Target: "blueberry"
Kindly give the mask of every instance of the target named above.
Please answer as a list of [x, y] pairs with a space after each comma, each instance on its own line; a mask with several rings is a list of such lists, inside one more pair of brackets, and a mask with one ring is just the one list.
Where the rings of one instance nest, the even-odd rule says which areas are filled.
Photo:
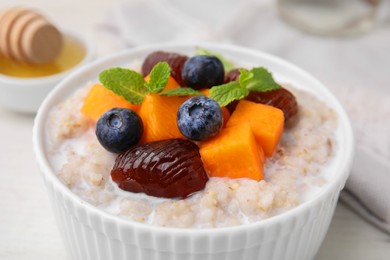
[[220, 130], [222, 126], [223, 122], [223, 116], [221, 108], [216, 101], [210, 98], [203, 96], [197, 96], [189, 99], [182, 104], [179, 109], [177, 115], [177, 119], [178, 127], [180, 131], [183, 135], [189, 139], [198, 141], [205, 140], [217, 134]]
[[224, 78], [224, 68], [222, 62], [217, 58], [213, 56], [199, 55], [200, 56], [195, 56], [189, 59], [184, 63], [182, 71], [182, 77], [185, 85], [191, 87], [195, 89], [208, 88], [219, 85], [223, 84]]
[[121, 108], [113, 108], [102, 115], [99, 119], [96, 125], [96, 129], [95, 133], [101, 145], [107, 150], [114, 153], [118, 153], [123, 152], [138, 143], [142, 136], [143, 132], [143, 124], [141, 118], [133, 110]]

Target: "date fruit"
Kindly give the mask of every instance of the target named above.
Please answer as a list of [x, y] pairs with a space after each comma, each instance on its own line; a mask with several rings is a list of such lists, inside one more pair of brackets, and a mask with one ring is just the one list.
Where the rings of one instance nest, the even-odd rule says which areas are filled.
[[224, 83], [228, 83], [234, 81], [238, 81], [240, 74], [240, 69], [238, 68], [231, 70], [227, 72], [224, 79]]
[[157, 51], [150, 53], [145, 59], [142, 65], [142, 72], [143, 76], [147, 76], [151, 71], [154, 66], [159, 62], [167, 62], [169, 65], [171, 69], [171, 75], [176, 81], [180, 86], [183, 86], [182, 71], [183, 66], [186, 61], [187, 61], [188, 57], [177, 53], [160, 51]]
[[208, 181], [208, 177], [204, 169], [197, 145], [190, 141], [181, 139], [169, 139], [167, 140], [159, 141], [137, 145], [122, 153], [117, 157], [111, 173], [112, 180], [118, 184], [119, 188], [128, 191], [138, 193], [143, 192], [152, 196], [168, 198], [184, 198], [195, 192], [203, 189]]

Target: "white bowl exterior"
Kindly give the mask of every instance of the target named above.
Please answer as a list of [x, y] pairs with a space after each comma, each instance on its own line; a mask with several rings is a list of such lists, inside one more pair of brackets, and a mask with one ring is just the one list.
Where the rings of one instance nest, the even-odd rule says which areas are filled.
[[330, 223], [338, 197], [342, 185], [331, 190], [329, 196], [317, 201], [297, 214], [293, 214], [282, 221], [275, 221], [260, 226], [231, 228], [214, 233], [210, 230], [202, 232], [188, 232], [188, 230], [169, 230], [165, 230], [130, 225], [124, 221], [118, 221], [84, 207], [82, 203], [77, 203], [66, 194], [61, 193], [57, 186], [49, 180], [44, 179], [47, 187], [61, 235], [73, 259], [83, 260], [110, 259], [115, 260], [128, 259], [139, 260], [186, 259], [245, 260], [261, 259], [270, 260], [306, 260], [313, 259], [322, 242]]
[[73, 259], [85, 260], [90, 259], [139, 259], [146, 260], [178, 259], [182, 260], [193, 259], [236, 259], [299, 260], [312, 259], [318, 250], [328, 229], [337, 201], [339, 194], [345, 183], [351, 166], [353, 146], [352, 133], [346, 114], [339, 104], [323, 85], [306, 73], [292, 65], [270, 55], [230, 46], [201, 44], [205, 48], [217, 51], [232, 58], [262, 65], [274, 71], [277, 79], [286, 81], [297, 86], [308, 84], [313, 87], [313, 92], [324, 97], [340, 116], [338, 138], [340, 142], [337, 159], [337, 174], [314, 198], [285, 213], [256, 223], [229, 228], [211, 229], [181, 229], [157, 227], [125, 220], [107, 213], [83, 201], [62, 184], [51, 170], [44, 148], [44, 123], [50, 108], [83, 84], [96, 78], [97, 73], [108, 67], [119, 66], [128, 63], [134, 58], [141, 58], [154, 50], [161, 49], [189, 53], [193, 52], [193, 46], [172, 44], [139, 48], [104, 59], [80, 70], [58, 85], [45, 101], [36, 118], [33, 137], [35, 153], [43, 174], [61, 234]]
[[0, 104], [1, 106], [13, 111], [25, 113], [36, 113], [42, 102], [48, 94], [58, 83], [72, 72], [81, 66], [92, 60], [94, 53], [94, 48], [91, 42], [82, 36], [71, 33], [67, 33], [67, 36], [75, 39], [84, 45], [86, 53], [81, 62], [74, 67], [66, 71], [57, 74], [44, 77], [34, 78], [19, 78], [0, 75]]

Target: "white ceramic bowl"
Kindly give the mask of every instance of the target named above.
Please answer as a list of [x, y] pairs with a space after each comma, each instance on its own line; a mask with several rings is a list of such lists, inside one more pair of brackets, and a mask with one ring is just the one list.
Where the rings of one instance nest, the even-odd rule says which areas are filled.
[[36, 113], [42, 102], [48, 94], [57, 84], [74, 70], [92, 60], [94, 53], [94, 48], [91, 42], [86, 37], [73, 33], [65, 33], [65, 36], [80, 43], [85, 49], [85, 56], [77, 65], [70, 69], [60, 73], [48, 76], [33, 78], [19, 78], [0, 74], [0, 106], [16, 112], [29, 113]]
[[142, 60], [146, 55], [155, 50], [163, 50], [194, 54], [194, 45], [168, 44], [135, 48], [95, 62], [75, 72], [60, 83], [44, 102], [39, 111], [35, 122], [33, 138], [35, 153], [45, 181], [59, 227], [65, 243], [73, 259], [85, 260], [90, 259], [103, 259], [107, 260], [136, 259], [150, 260], [157, 259], [178, 259], [182, 260], [193, 259], [218, 259], [245, 260], [256, 259], [277, 260], [281, 259], [292, 260], [312, 259], [319, 248], [329, 226], [339, 194], [345, 183], [351, 166], [353, 151], [353, 139], [349, 121], [342, 107], [325, 86], [304, 71], [289, 63], [273, 56], [252, 50], [227, 45], [201, 44], [205, 48], [220, 53], [228, 58], [250, 66], [264, 66], [270, 69], [278, 81], [287, 82], [314, 93], [336, 111], [339, 117], [336, 137], [338, 144], [338, 151], [324, 174], [328, 181], [315, 196], [297, 207], [287, 212], [256, 223], [227, 228], [205, 229], [184, 229], [157, 227], [126, 220], [107, 213], [89, 204], [70, 191], [56, 176], [51, 167], [45, 143], [45, 125], [50, 109], [60, 102], [78, 88], [83, 86], [89, 81], [96, 81], [99, 72], [112, 66], [123, 66], [136, 59]]

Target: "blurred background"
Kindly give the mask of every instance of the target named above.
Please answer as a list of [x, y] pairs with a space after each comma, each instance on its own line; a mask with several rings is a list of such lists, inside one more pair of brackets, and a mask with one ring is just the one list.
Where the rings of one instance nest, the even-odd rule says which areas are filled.
[[[328, 234], [315, 260], [336, 259], [390, 259], [390, 196], [382, 186], [370, 186], [367, 180], [380, 171], [381, 182], [390, 188], [390, 104], [390, 0], [216, 0], [212, 1], [202, 0], [193, 1], [175, 0], [38, 0], [31, 1], [19, 0], [0, 0], [0, 9], [17, 5], [31, 7], [42, 13], [62, 30], [75, 30], [91, 39], [95, 46], [95, 58], [139, 45], [171, 41], [180, 42], [216, 42], [233, 44], [248, 47], [276, 55], [303, 68], [328, 86], [345, 107], [352, 120], [357, 146], [358, 161], [355, 165], [346, 189], [338, 206]], [[31, 134], [34, 115], [19, 114], [0, 107], [0, 142], [6, 149], [1, 152], [0, 163], [2, 170], [0, 176], [0, 259], [69, 259], [59, 237], [32, 151]]]

